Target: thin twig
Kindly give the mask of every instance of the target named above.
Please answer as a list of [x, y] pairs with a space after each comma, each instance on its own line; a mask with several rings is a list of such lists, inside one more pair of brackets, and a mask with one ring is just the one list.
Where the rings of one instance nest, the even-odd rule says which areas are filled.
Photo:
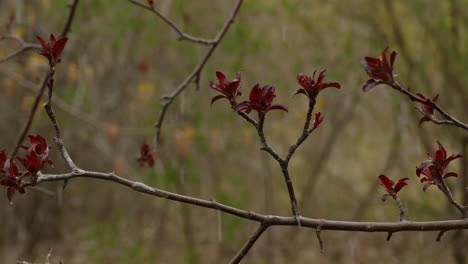
[[31, 108], [30, 113], [22, 131], [17, 141], [16, 142], [15, 146], [13, 146], [14, 151], [11, 155], [12, 157], [16, 155], [18, 151], [20, 146], [24, 140], [32, 124], [34, 118], [43, 93], [44, 93], [45, 89], [47, 85], [46, 85], [53, 73], [49, 71], [48, 71], [42, 81], [40, 85], [40, 88], [37, 93], [33, 104]]
[[312, 113], [314, 109], [315, 103], [309, 105], [308, 111], [306, 115], [306, 119], [304, 125], [302, 133], [295, 143], [294, 144], [290, 146], [289, 150], [285, 159], [285, 162], [288, 163], [293, 155], [297, 149], [307, 138], [310, 135], [311, 131], [309, 131], [310, 122], [311, 122]]
[[[44, 76], [42, 82], [40, 86], [41, 87], [36, 95], [34, 102], [27, 120], [21, 133], [14, 148], [12, 156], [16, 155], [18, 149], [18, 145], [21, 145], [24, 139], [29, 131], [33, 121], [41, 98], [45, 90], [47, 83], [52, 77], [54, 73], [49, 70]], [[69, 14], [67, 18], [66, 23], [62, 32], [63, 36], [67, 35], [70, 29], [75, 16], [74, 16], [77, 5], [79, 0], [75, 0], [71, 5]]]
[[260, 225], [247, 241], [230, 262], [230, 264], [235, 264], [240, 263], [247, 254], [249, 251], [253, 246], [257, 240], [269, 226], [268, 224], [261, 223]]
[[386, 241], [390, 241], [394, 232], [388, 232], [387, 236]]
[[319, 225], [316, 229], [316, 235], [319, 245], [321, 254], [322, 253], [324, 252], [323, 242], [321, 236], [321, 226]]
[[398, 197], [394, 200], [397, 202], [400, 213], [400, 221], [405, 221], [405, 213], [403, 205], [400, 199]]
[[438, 187], [444, 194], [452, 205], [454, 205], [462, 214], [465, 219], [468, 219], [468, 207], [464, 206], [460, 204], [454, 199], [452, 194], [449, 188], [446, 184], [444, 180], [442, 178], [442, 185], [437, 185]]
[[442, 237], [446, 231], [445, 230], [441, 230], [438, 234], [436, 240], [438, 242], [440, 242]]
[[418, 102], [429, 106], [433, 108], [443, 116], [447, 120], [436, 121], [433, 123], [440, 125], [444, 124], [447, 125], [451, 125], [459, 127], [468, 130], [468, 125], [465, 124], [455, 118], [446, 112], [439, 106], [435, 103], [426, 101], [418, 97], [417, 96], [406, 89], [402, 88], [400, 84], [395, 82], [394, 84], [389, 85], [396, 90], [404, 94], [410, 98], [410, 100]]
[[160, 12], [153, 7], [154, 6], [145, 5], [135, 0], [128, 0], [128, 1], [153, 13], [162, 20], [178, 34], [180, 40], [187, 40], [195, 43], [207, 45], [212, 45], [216, 43], [218, 39], [208, 39], [200, 38], [192, 36], [185, 32], [181, 29], [171, 20], [165, 16]]
[[50, 82], [49, 87], [49, 100], [44, 104], [44, 108], [49, 118], [52, 123], [56, 133], [54, 140], [60, 153], [62, 157], [65, 161], [70, 169], [73, 171], [79, 170], [78, 168], [71, 158], [66, 149], [63, 143], [60, 126], [59, 125], [52, 107], [52, 96], [53, 82]]
[[[161, 140], [161, 132], [163, 123], [168, 109], [178, 95], [187, 88], [188, 84], [192, 82], [202, 70], [207, 62], [227, 32], [230, 27], [233, 23], [238, 13], [243, 2], [243, 0], [237, 0], [237, 1], [233, 8], [231, 13], [225, 22], [223, 26], [216, 37], [214, 42], [201, 61], [192, 71], [181, 84], [168, 95], [162, 97], [162, 109], [156, 122], [155, 123], [156, 133], [155, 140], [156, 144], [159, 144]], [[157, 149], [157, 146], [154, 147]]]

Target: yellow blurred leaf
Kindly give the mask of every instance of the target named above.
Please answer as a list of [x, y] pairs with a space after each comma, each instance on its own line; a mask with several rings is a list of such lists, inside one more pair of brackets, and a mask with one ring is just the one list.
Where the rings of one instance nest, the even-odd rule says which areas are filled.
[[189, 125], [186, 125], [181, 129], [176, 132], [173, 137], [176, 151], [181, 154], [188, 154], [193, 148], [193, 139], [195, 135], [196, 132], [193, 126]]
[[149, 81], [141, 81], [137, 86], [137, 98], [136, 98], [139, 103], [145, 104], [149, 102], [151, 100], [154, 93], [155, 87], [154, 83]]
[[69, 63], [68, 62], [67, 72], [67, 76], [69, 80], [75, 81], [79, 78], [80, 74], [80, 72], [77, 64], [73, 62]]
[[10, 79], [6, 79], [2, 82], [2, 86], [4, 94], [8, 97], [11, 97], [14, 93], [13, 81]]
[[24, 37], [25, 32], [25, 28], [23, 26], [19, 25], [15, 25], [12, 30], [14, 32], [12, 33], [21, 37]]
[[221, 129], [216, 128], [211, 130], [210, 129], [209, 141], [210, 145], [210, 149], [213, 151], [216, 151], [221, 149], [223, 145], [222, 134], [220, 130]]
[[27, 64], [27, 68], [32, 71], [36, 70], [41, 67], [47, 66], [47, 60], [42, 56], [38, 54], [34, 53], [33, 55], [29, 57], [26, 64]]
[[91, 66], [87, 65], [84, 69], [84, 73], [87, 79], [89, 80], [93, 80], [95, 72], [93, 68]]
[[51, 7], [51, 1], [49, 0], [40, 0], [40, 4], [42, 8], [44, 11], [48, 11]]
[[[31, 95], [27, 96], [25, 96], [22, 101], [22, 110], [25, 111], [29, 111], [31, 108], [35, 100], [35, 96]], [[42, 99], [41, 98], [41, 102], [38, 104], [41, 105], [44, 103]]]

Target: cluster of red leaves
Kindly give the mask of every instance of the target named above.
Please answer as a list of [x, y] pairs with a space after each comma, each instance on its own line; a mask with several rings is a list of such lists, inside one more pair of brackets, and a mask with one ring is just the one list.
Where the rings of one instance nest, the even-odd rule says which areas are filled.
[[271, 110], [279, 110], [288, 111], [286, 107], [280, 104], [273, 104], [273, 100], [276, 96], [275, 91], [275, 86], [267, 85], [262, 88], [261, 89], [259, 84], [256, 84], [252, 89], [249, 96], [249, 101], [243, 101], [234, 107], [235, 112], [244, 111], [247, 113], [249, 113], [253, 110], [257, 111], [260, 120], [264, 119], [266, 113]]
[[309, 131], [310, 134], [313, 130], [314, 130], [322, 123], [324, 119], [322, 115], [321, 116], [321, 112], [317, 112], [315, 115], [314, 122], [313, 120], [312, 126]]
[[443, 145], [437, 141], [439, 149], [433, 153], [427, 153], [430, 159], [425, 161], [416, 167], [416, 174], [419, 178], [422, 173], [425, 177], [421, 178], [420, 182], [427, 182], [423, 188], [424, 192], [430, 185], [443, 186], [443, 179], [450, 177], [456, 177], [459, 175], [454, 172], [445, 173], [446, 169], [450, 162], [463, 156], [460, 154], [453, 154], [448, 157], [446, 150]]
[[233, 81], [228, 81], [225, 75], [221, 72], [217, 71], [216, 76], [218, 80], [218, 84], [214, 83], [211, 81], [209, 81], [209, 86], [213, 89], [223, 94], [219, 95], [218, 95], [213, 98], [212, 97], [211, 104], [212, 104], [216, 101], [223, 98], [228, 99], [231, 104], [233, 107], [237, 105], [236, 100], [237, 96], [238, 96], [242, 95], [240, 91], [238, 91], [240, 85], [241, 75], [240, 77], [240, 72], [237, 72], [236, 77]]
[[[463, 156], [460, 154], [455, 154], [448, 156], [446, 150], [443, 145], [439, 142], [437, 142], [439, 148], [433, 153], [427, 153], [430, 159], [425, 161], [416, 167], [416, 174], [419, 178], [421, 175], [425, 175], [420, 180], [420, 182], [426, 182], [423, 188], [424, 192], [429, 186], [434, 185], [440, 187], [444, 185], [443, 179], [450, 177], [456, 177], [459, 175], [454, 172], [445, 172], [447, 167], [451, 161], [452, 161]], [[407, 182], [408, 178], [400, 178], [396, 184], [394, 182], [384, 175], [380, 175], [379, 178], [381, 185], [385, 187], [388, 193], [383, 196], [381, 200], [385, 201], [388, 195], [395, 199], [397, 198], [397, 194], [403, 187], [407, 185], [406, 180]]]
[[[391, 52], [390, 57], [390, 62], [387, 58], [388, 47], [382, 51], [380, 58], [368, 57], [367, 55], [361, 63], [370, 78], [363, 87], [363, 91], [366, 92], [368, 91], [377, 85], [382, 84], [387, 84], [391, 86], [395, 86], [393, 67], [397, 54], [395, 51]], [[420, 126], [423, 122], [430, 121], [437, 123], [441, 122], [434, 116], [434, 107], [428, 104], [423, 104], [423, 103], [415, 108], [424, 115], [420, 120], [419, 124]], [[421, 99], [426, 102], [434, 105], [437, 99], [439, 95], [437, 95], [432, 99], [428, 97], [421, 93], [415, 94]]]
[[53, 165], [53, 161], [48, 158], [48, 154], [51, 147], [47, 143], [45, 139], [39, 135], [34, 136], [29, 134], [30, 144], [29, 146], [20, 145], [22, 146], [18, 146], [26, 150], [26, 157], [16, 157], [30, 173], [33, 181], [37, 178], [37, 174], [46, 164]]
[[[284, 105], [278, 104], [273, 104], [273, 101], [276, 96], [275, 91], [275, 87], [271, 85], [261, 87], [258, 83], [252, 88], [249, 96], [249, 100], [244, 101], [238, 104], [236, 98], [242, 94], [239, 90], [240, 82], [240, 73], [237, 73], [236, 78], [229, 82], [223, 73], [218, 71], [216, 75], [219, 83], [214, 83], [210, 81], [210, 86], [213, 90], [223, 93], [212, 98], [211, 103], [223, 98], [227, 99], [231, 104], [235, 112], [243, 111], [248, 114], [253, 110], [257, 112], [260, 120], [264, 119], [267, 112], [271, 110], [279, 110], [288, 111]], [[301, 73], [297, 75], [298, 81], [302, 88], [298, 89], [295, 94], [301, 93], [307, 96], [311, 105], [314, 105], [319, 92], [324, 89], [330, 87], [340, 88], [340, 84], [337, 82], [324, 82], [323, 79], [324, 79], [326, 70], [322, 70], [316, 78], [316, 70], [311, 77]], [[312, 127], [310, 131], [314, 130], [324, 120], [320, 113], [317, 113]]]
[[19, 146], [27, 150], [25, 157], [16, 157], [24, 166], [27, 171], [19, 171], [13, 157], [8, 159], [4, 150], [0, 151], [0, 184], [7, 187], [7, 197], [11, 205], [13, 202], [13, 198], [16, 192], [23, 194], [25, 191], [23, 178], [30, 175], [33, 183], [37, 180], [37, 173], [43, 168], [45, 164], [52, 164], [52, 161], [48, 157], [48, 153], [50, 148], [44, 138], [39, 135], [29, 135], [30, 143], [29, 147], [25, 146]]
[[59, 36], [56, 38], [52, 33], [49, 38], [49, 41], [47, 42], [42, 38], [40, 36], [36, 36], [38, 40], [39, 40], [42, 47], [42, 49], [38, 51], [38, 54], [42, 55], [48, 59], [50, 68], [54, 69], [55, 65], [60, 62], [60, 56], [69, 38], [65, 37]]
[[297, 90], [294, 94], [295, 95], [299, 93], [306, 95], [309, 99], [311, 105], [316, 103], [316, 99], [320, 91], [326, 88], [332, 87], [340, 89], [341, 85], [337, 82], [323, 82], [325, 75], [326, 70], [322, 70], [318, 75], [317, 79], [315, 78], [316, 72], [315, 70], [312, 76], [308, 76], [302, 73], [297, 75], [297, 79], [302, 88]]
[[[416, 107], [417, 110], [421, 112], [424, 116], [420, 119], [419, 124], [420, 126], [423, 122], [430, 121], [437, 123], [438, 121], [434, 114], [434, 109], [432, 106], [425, 104], [421, 104], [421, 105]], [[436, 95], [433, 99], [426, 97], [424, 94], [420, 93], [415, 94], [423, 100], [430, 103], [435, 103], [440, 95]]]
[[146, 163], [149, 167], [153, 167], [155, 163], [153, 154], [150, 147], [148, 143], [144, 142], [140, 147], [140, 157], [137, 158], [137, 160], [140, 166], [143, 167]]
[[382, 51], [380, 58], [368, 57], [367, 55], [361, 63], [370, 78], [362, 88], [365, 93], [374, 87], [380, 84], [393, 84], [394, 82], [393, 66], [396, 58], [397, 53], [395, 51], [391, 52], [390, 57], [390, 62], [388, 61], [387, 56], [388, 47]]
[[397, 194], [403, 187], [407, 185], [406, 181], [410, 179], [408, 178], [402, 178], [397, 181], [397, 183], [395, 183], [390, 179], [386, 176], [382, 174], [378, 176], [381, 185], [386, 189], [388, 193], [383, 195], [382, 197], [382, 201], [386, 201], [387, 197], [390, 196], [394, 199], [397, 199]]

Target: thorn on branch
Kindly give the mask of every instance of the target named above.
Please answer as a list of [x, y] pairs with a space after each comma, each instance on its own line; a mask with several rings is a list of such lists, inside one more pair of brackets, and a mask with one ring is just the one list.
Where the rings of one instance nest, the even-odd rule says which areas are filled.
[[393, 232], [388, 232], [387, 236], [386, 241], [390, 241], [393, 234]]
[[320, 248], [320, 252], [322, 253], [324, 252], [323, 243], [321, 236], [321, 226], [319, 226], [321, 225], [317, 226], [316, 231], [316, 236], [319, 243]]
[[446, 231], [447, 230], [441, 230], [438, 234], [436, 240], [438, 242], [440, 242], [442, 237]]

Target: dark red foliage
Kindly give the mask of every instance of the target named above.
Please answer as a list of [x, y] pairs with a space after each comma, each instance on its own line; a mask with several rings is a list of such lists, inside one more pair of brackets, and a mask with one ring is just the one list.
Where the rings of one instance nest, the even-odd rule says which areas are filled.
[[314, 71], [312, 77], [301, 73], [297, 75], [297, 79], [302, 88], [296, 91], [294, 95], [300, 93], [306, 95], [309, 99], [311, 104], [315, 104], [318, 95], [320, 91], [326, 88], [332, 87], [339, 88], [342, 86], [337, 82], [323, 82], [325, 75], [326, 70], [322, 70], [318, 76], [316, 80], [315, 76], [317, 71]]
[[323, 121], [324, 119], [322, 115], [321, 116], [321, 112], [317, 112], [315, 115], [314, 121], [313, 122], [312, 127], [309, 132], [311, 132], [317, 128]]
[[229, 100], [232, 106], [236, 106], [236, 97], [242, 94], [238, 91], [241, 79], [240, 72], [237, 72], [236, 77], [233, 81], [228, 81], [225, 75], [221, 72], [217, 71], [216, 74], [218, 80], [218, 84], [214, 83], [210, 80], [209, 85], [212, 89], [222, 93], [222, 95], [218, 95], [212, 98], [211, 103], [212, 104], [216, 101], [220, 99], [225, 98]]
[[6, 161], [7, 157], [5, 151], [6, 150], [2, 150], [1, 152], [0, 150], [0, 173], [3, 170], [5, 161]]
[[265, 115], [268, 111], [277, 109], [278, 110], [288, 111], [286, 107], [282, 105], [278, 104], [271, 104], [276, 96], [275, 93], [275, 86], [267, 85], [262, 88], [261, 89], [259, 84], [256, 84], [252, 89], [249, 96], [249, 101], [245, 101], [236, 105], [234, 110], [237, 112], [242, 111], [249, 113], [253, 110], [257, 111], [260, 120], [264, 119]]
[[418, 177], [422, 174], [426, 177], [421, 178], [420, 182], [427, 182], [423, 188], [424, 192], [429, 186], [433, 185], [442, 186], [443, 184], [443, 179], [449, 177], [456, 177], [459, 175], [454, 172], [445, 173], [445, 171], [450, 162], [463, 156], [460, 154], [453, 154], [447, 158], [447, 152], [443, 145], [438, 141], [437, 141], [439, 149], [433, 153], [427, 153], [430, 159], [423, 162], [418, 166], [416, 168], [416, 173]]
[[38, 51], [38, 55], [39, 54], [45, 57], [49, 60], [49, 65], [52, 70], [55, 67], [56, 63], [60, 63], [60, 56], [69, 38], [60, 36], [56, 38], [52, 33], [49, 38], [49, 42], [47, 42], [42, 38], [40, 36], [36, 36], [38, 40], [39, 40], [42, 47], [42, 49]]
[[[422, 105], [416, 107], [417, 110], [421, 112], [421, 113], [425, 116], [420, 119], [419, 124], [420, 125], [424, 122], [428, 121], [439, 122], [436, 118], [434, 114], [434, 109], [432, 106], [425, 104], [420, 104]], [[427, 97], [423, 94], [421, 93], [417, 93], [416, 95], [426, 102], [435, 103], [440, 95], [436, 95], [433, 99]]]
[[380, 186], [381, 184], [385, 188], [388, 193], [389, 194], [384, 194], [382, 197], [382, 201], [386, 200], [388, 196], [390, 196], [395, 199], [397, 199], [397, 194], [403, 187], [407, 185], [406, 181], [410, 179], [408, 178], [400, 178], [396, 184], [386, 176], [382, 174], [378, 176], [380, 181]]
[[21, 145], [20, 147], [26, 150], [26, 157], [16, 157], [31, 174], [33, 181], [35, 181], [37, 174], [47, 163], [51, 165], [54, 163], [48, 158], [48, 154], [51, 147], [47, 143], [43, 137], [39, 135], [34, 136], [29, 134], [30, 145], [28, 146], [30, 147]]
[[23, 178], [29, 174], [29, 172], [19, 172], [18, 168], [15, 163], [13, 158], [6, 159], [5, 153], [4, 149], [0, 154], [0, 161], [2, 165], [0, 165], [0, 184], [7, 187], [7, 197], [9, 201], [10, 205], [12, 205], [14, 196], [17, 191], [22, 194], [25, 193]]
[[147, 144], [146, 142], [142, 144], [140, 148], [140, 157], [137, 158], [137, 162], [138, 161], [140, 166], [142, 167], [146, 165], [144, 164], [148, 164], [149, 167], [153, 167], [155, 162], [154, 159], [154, 157], [150, 147], [148, 143]]
[[361, 63], [370, 78], [363, 87], [363, 91], [366, 92], [368, 91], [377, 85], [384, 83], [392, 85], [394, 82], [393, 66], [397, 54], [395, 51], [391, 52], [390, 57], [390, 62], [388, 61], [387, 56], [388, 47], [382, 51], [380, 58], [368, 57], [367, 55]]

